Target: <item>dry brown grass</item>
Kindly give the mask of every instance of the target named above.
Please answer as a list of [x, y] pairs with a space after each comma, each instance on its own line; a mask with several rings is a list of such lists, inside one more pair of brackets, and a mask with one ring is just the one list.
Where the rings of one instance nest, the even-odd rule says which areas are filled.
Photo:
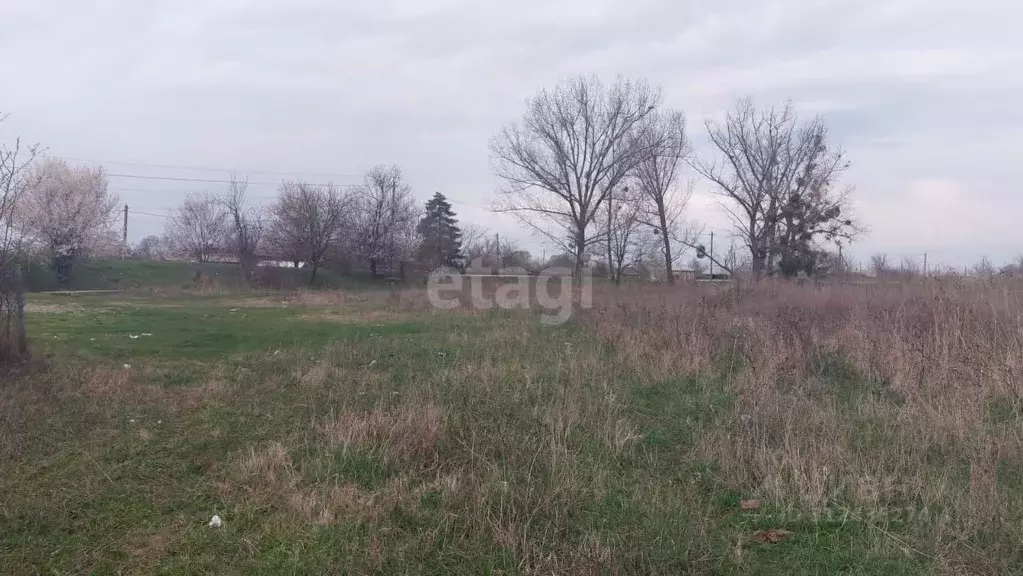
[[118, 369], [103, 367], [86, 368], [82, 371], [79, 385], [81, 393], [90, 396], [114, 399], [121, 403], [132, 404], [154, 404], [173, 409], [189, 409], [210, 401], [225, 391], [226, 385], [222, 379], [215, 375], [206, 380], [201, 386], [187, 387], [170, 387], [149, 383], [155, 379], [150, 371], [154, 369], [143, 366], [132, 366]]
[[26, 314], [60, 314], [80, 311], [84, 309], [81, 305], [70, 303], [54, 303], [30, 302], [25, 305]]
[[418, 506], [421, 494], [428, 491], [452, 493], [459, 489], [458, 475], [439, 476], [432, 482], [414, 481], [404, 474], [390, 478], [382, 486], [366, 488], [347, 481], [312, 482], [303, 476], [294, 463], [288, 447], [283, 442], [273, 441], [257, 447], [251, 447], [235, 461], [232, 481], [219, 483], [218, 488], [223, 497], [246, 502], [246, 506], [257, 507], [281, 503], [286, 507], [289, 517], [305, 523], [327, 525], [341, 520], [357, 518], [365, 522], [373, 522], [396, 506], [402, 506], [414, 511]]
[[933, 523], [936, 565], [952, 569], [955, 557], [972, 556], [962, 540], [978, 530], [1013, 535], [1023, 501], [1023, 426], [1023, 283], [929, 283], [853, 286], [819, 286], [778, 283], [746, 288], [740, 295], [730, 289], [706, 290], [653, 287], [605, 295], [589, 321], [616, 350], [653, 380], [712, 370], [722, 375], [737, 398], [737, 416], [721, 422], [700, 437], [701, 457], [719, 463], [734, 488], [751, 491], [778, 506], [794, 506], [820, 516], [837, 504], [870, 509], [924, 508], [941, 517]]
[[435, 460], [437, 451], [437, 445], [440, 438], [442, 411], [436, 403], [427, 401], [422, 403], [409, 403], [389, 408], [379, 407], [368, 413], [346, 413], [331, 417], [321, 425], [320, 429], [333, 445], [360, 447], [374, 453], [379, 452], [400, 462], [407, 462], [413, 459]]
[[[226, 390], [223, 380], [213, 376], [200, 386], [188, 387], [170, 387], [154, 384], [153, 369], [141, 365], [129, 368], [85, 367], [78, 365], [48, 367], [40, 363], [26, 373], [6, 380], [0, 386], [0, 458], [11, 458], [23, 456], [35, 425], [67, 412], [93, 412], [122, 415], [145, 407], [158, 406], [172, 413], [191, 411], [201, 405], [217, 402]], [[152, 433], [144, 429], [138, 431], [137, 438], [145, 442]]]

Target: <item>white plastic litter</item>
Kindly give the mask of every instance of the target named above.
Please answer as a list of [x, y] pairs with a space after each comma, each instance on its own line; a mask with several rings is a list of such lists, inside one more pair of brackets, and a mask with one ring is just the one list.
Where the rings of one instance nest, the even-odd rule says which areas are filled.
[[124, 364], [123, 367], [126, 370], [131, 368], [132, 367], [128, 364]]
[[222, 524], [222, 518], [218, 515], [214, 515], [209, 523], [210, 527], [217, 529], [221, 528]]
[[133, 340], [137, 339], [140, 337], [137, 335], [129, 335], [129, 338]]

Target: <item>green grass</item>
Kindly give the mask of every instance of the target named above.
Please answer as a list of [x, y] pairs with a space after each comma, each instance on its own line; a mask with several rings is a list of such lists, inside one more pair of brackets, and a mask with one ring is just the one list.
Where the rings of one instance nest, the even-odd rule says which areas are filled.
[[27, 325], [43, 350], [100, 361], [155, 360], [173, 361], [208, 360], [234, 354], [300, 347], [320, 347], [332, 339], [365, 339], [374, 336], [416, 332], [422, 328], [414, 323], [394, 323], [377, 326], [367, 323], [345, 324], [327, 321], [314, 321], [303, 318], [309, 311], [299, 308], [227, 308], [213, 304], [174, 307], [116, 306], [31, 317]]
[[[240, 269], [236, 264], [165, 261], [116, 260], [86, 260], [75, 264], [69, 281], [63, 284], [58, 283], [55, 272], [43, 262], [33, 262], [25, 266], [25, 276], [28, 290], [32, 292], [79, 290], [124, 290], [173, 287], [178, 288], [194, 288], [200, 285], [210, 285], [233, 289], [241, 288], [244, 284]], [[319, 289], [341, 289], [370, 287], [379, 284], [365, 275], [340, 275], [328, 268], [321, 268], [312, 287]], [[299, 287], [307, 286], [309, 271], [302, 269], [274, 269], [272, 282], [282, 282], [289, 286]]]
[[[118, 296], [75, 298], [37, 297], [28, 322], [39, 361], [35, 373], [6, 385], [0, 397], [8, 452], [0, 463], [0, 573], [304, 574], [308, 573], [469, 574], [554, 573], [774, 573], [869, 574], [928, 573], [930, 566], [860, 521], [810, 520], [766, 505], [758, 512], [740, 512], [738, 502], [751, 496], [699, 455], [707, 432], [735, 425], [735, 395], [718, 376], [649, 381], [577, 325], [543, 329], [530, 314], [459, 315], [404, 308], [371, 297], [331, 308], [268, 305], [263, 298]], [[752, 543], [754, 530], [784, 527], [795, 534], [787, 543]], [[333, 422], [350, 439], [340, 445], [322, 432]], [[225, 528], [215, 531], [205, 524], [215, 512], [224, 518]]]
[[26, 267], [26, 278], [30, 291], [81, 290], [118, 290], [136, 288], [176, 286], [181, 287], [194, 285], [194, 280], [197, 272], [222, 284], [236, 286], [240, 285], [241, 277], [237, 266], [228, 264], [179, 262], [158, 262], [127, 260], [87, 260], [75, 264], [69, 283], [59, 284], [56, 275], [45, 263], [34, 262]]

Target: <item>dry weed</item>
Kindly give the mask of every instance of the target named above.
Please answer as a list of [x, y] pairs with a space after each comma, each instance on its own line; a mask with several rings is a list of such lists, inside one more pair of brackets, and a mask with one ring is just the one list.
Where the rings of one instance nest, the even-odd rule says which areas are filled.
[[224, 392], [226, 386], [221, 378], [214, 376], [201, 386], [195, 387], [167, 387], [146, 383], [150, 379], [147, 368], [138, 365], [121, 369], [98, 367], [84, 370], [81, 377], [81, 392], [89, 396], [113, 398], [119, 401], [135, 404], [153, 404], [174, 409], [186, 409], [193, 408], [216, 397]]
[[[795, 505], [812, 514], [821, 514], [837, 502], [884, 510], [910, 505], [943, 510], [942, 522], [959, 530], [1010, 528], [1020, 501], [999, 484], [999, 463], [1023, 470], [1023, 449], [1018, 418], [1023, 389], [1023, 283], [961, 283], [936, 281], [911, 284], [842, 285], [818, 286], [779, 282], [749, 288], [739, 293], [714, 289], [650, 287], [607, 294], [588, 320], [611, 347], [648, 378], [657, 380], [713, 370], [723, 376], [736, 397], [739, 417], [707, 428], [699, 439], [697, 453], [720, 464], [729, 483], [745, 491], [751, 490], [775, 505]], [[992, 425], [992, 412], [1011, 415], [1007, 425]]]
[[420, 404], [404, 404], [389, 408], [379, 407], [368, 413], [347, 413], [331, 417], [319, 427], [332, 444], [361, 447], [374, 452], [380, 452], [401, 462], [406, 462], [415, 459], [434, 460], [437, 456], [437, 446], [441, 433], [442, 411], [436, 403], [427, 402]]

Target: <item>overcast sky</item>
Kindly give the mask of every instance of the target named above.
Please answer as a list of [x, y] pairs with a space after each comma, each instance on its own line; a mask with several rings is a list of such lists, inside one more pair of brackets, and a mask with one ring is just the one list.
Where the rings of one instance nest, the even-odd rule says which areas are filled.
[[[1023, 43], [1017, 29], [1023, 18], [1023, 3], [1006, 0], [660, 0], [377, 0], [372, 2], [235, 0], [170, 1], [2, 0], [0, 8], [0, 110], [11, 115], [0, 131], [44, 144], [52, 155], [100, 162], [113, 174], [220, 179], [228, 172], [147, 166], [158, 165], [249, 171], [252, 195], [269, 197], [282, 176], [355, 184], [374, 163], [399, 164], [422, 202], [436, 190], [454, 200], [461, 219], [482, 224], [539, 252], [541, 244], [511, 219], [486, 211], [497, 185], [486, 144], [497, 129], [523, 114], [525, 98], [569, 75], [596, 73], [610, 80], [617, 74], [645, 78], [664, 89], [665, 104], [686, 111], [699, 152], [704, 153], [702, 121], [746, 95], [765, 105], [792, 100], [802, 114], [822, 114], [854, 164], [846, 180], [856, 186], [857, 212], [871, 231], [852, 251], [861, 258], [882, 250], [897, 258], [929, 252], [931, 261], [965, 265], [985, 255], [1000, 263], [1023, 251], [1020, 217], [1023, 212]], [[134, 210], [164, 215], [190, 191], [219, 185], [111, 176], [111, 186]], [[722, 235], [730, 229], [705, 183], [695, 198], [694, 215]], [[131, 215], [130, 239], [162, 232], [163, 218]]]

